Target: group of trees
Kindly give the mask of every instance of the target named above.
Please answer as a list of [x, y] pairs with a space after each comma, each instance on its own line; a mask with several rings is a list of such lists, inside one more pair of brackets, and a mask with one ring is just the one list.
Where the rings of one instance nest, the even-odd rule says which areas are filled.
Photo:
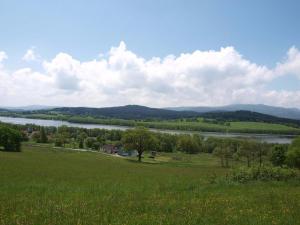
[[287, 165], [291, 167], [295, 167], [300, 169], [300, 136], [293, 141], [291, 145], [287, 146], [281, 145], [277, 145], [273, 148], [272, 152], [271, 161], [275, 166], [282, 166], [286, 164]]
[[124, 131], [116, 130], [94, 129], [89, 129], [69, 127], [63, 126], [58, 128], [52, 127], [41, 127], [33, 125], [14, 125], [6, 126], [0, 125], [0, 148], [9, 151], [19, 151], [21, 146], [21, 141], [27, 138], [25, 134], [34, 141], [41, 143], [53, 143], [57, 146], [61, 147], [84, 148], [98, 150], [103, 146], [107, 144], [112, 144], [117, 147], [121, 147], [126, 150], [136, 150], [138, 153], [138, 160], [141, 161], [143, 152], [146, 151], [169, 152], [181, 151], [190, 154], [203, 153], [212, 153], [220, 159], [220, 163], [222, 167], [229, 167], [233, 161], [239, 161], [246, 164], [249, 167], [254, 164], [262, 165], [266, 162], [271, 163], [275, 166], [281, 166], [286, 165], [300, 168], [300, 137], [294, 140], [291, 145], [277, 145], [262, 143], [251, 140], [228, 138], [218, 138], [214, 137], [204, 138], [197, 134], [173, 134], [152, 132], [146, 128], [140, 127]]
[[245, 161], [245, 162], [249, 168], [253, 162], [259, 163], [260, 167], [263, 163], [263, 159], [267, 157], [267, 156], [271, 147], [271, 144], [261, 143], [252, 140], [230, 139], [220, 139], [214, 148], [213, 153], [220, 158], [221, 163], [222, 167], [229, 167], [229, 162], [233, 160], [236, 161]]

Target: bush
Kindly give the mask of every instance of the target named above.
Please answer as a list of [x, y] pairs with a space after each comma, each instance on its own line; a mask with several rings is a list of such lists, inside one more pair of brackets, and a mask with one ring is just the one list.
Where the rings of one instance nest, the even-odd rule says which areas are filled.
[[245, 183], [251, 181], [284, 181], [292, 179], [299, 179], [299, 176], [298, 171], [290, 168], [274, 167], [266, 166], [260, 167], [257, 166], [253, 167], [244, 167], [238, 168], [233, 170], [229, 176], [229, 179], [240, 183]]

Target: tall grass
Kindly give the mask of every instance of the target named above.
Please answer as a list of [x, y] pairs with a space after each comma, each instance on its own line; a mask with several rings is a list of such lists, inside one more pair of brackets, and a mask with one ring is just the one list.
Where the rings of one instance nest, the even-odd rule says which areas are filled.
[[128, 224], [132, 225], [139, 224], [173, 224], [221, 224], [247, 224], [251, 225], [258, 224], [268, 225], [273, 224], [299, 224], [300, 218], [300, 182], [278, 182], [254, 183], [242, 185], [212, 184], [208, 181], [211, 175], [221, 176], [225, 175], [227, 171], [219, 167], [218, 159], [208, 155], [197, 155], [190, 158], [182, 155], [173, 159], [171, 154], [162, 155], [159, 163], [138, 163], [134, 161], [95, 153], [54, 150], [47, 148], [25, 147], [22, 153], [0, 152], [0, 224], [84, 224], [88, 225], [97, 224]]

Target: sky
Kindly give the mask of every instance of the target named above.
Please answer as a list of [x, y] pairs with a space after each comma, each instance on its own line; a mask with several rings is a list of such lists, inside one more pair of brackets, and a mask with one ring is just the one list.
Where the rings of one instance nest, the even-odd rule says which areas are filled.
[[156, 107], [185, 106], [215, 106], [240, 103], [251, 104], [264, 104], [288, 107], [300, 107], [300, 1], [294, 0], [246, 0], [136, 0], [118, 1], [114, 0], [100, 1], [85, 0], [71, 1], [67, 0], [33, 1], [0, 0], [0, 106], [48, 105], [55, 106], [86, 106], [99, 107], [134, 104]]

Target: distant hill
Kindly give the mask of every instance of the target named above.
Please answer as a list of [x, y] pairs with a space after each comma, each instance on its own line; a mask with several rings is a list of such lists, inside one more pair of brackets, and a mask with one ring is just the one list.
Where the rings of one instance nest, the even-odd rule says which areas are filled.
[[[98, 108], [78, 107], [65, 107], [49, 109], [20, 111], [16, 110], [2, 110], [3, 115], [7, 115], [7, 113], [19, 114], [21, 116], [39, 114], [53, 114], [51, 115], [61, 114], [73, 116], [84, 116], [82, 117], [90, 116], [96, 118], [111, 118], [135, 120], [142, 120], [161, 119], [163, 120], [189, 118], [193, 120], [197, 117], [202, 117], [206, 119], [226, 122], [233, 121], [247, 121], [258, 122], [275, 123], [284, 124], [296, 127], [300, 127], [300, 120], [280, 117], [257, 112], [244, 110], [230, 111], [236, 108], [232, 106], [226, 108], [228, 111], [224, 110], [225, 106], [221, 110], [216, 108], [202, 109], [197, 111], [203, 111], [201, 112], [189, 111], [181, 111], [183, 108], [177, 110], [154, 108], [136, 105], [127, 105], [125, 106]], [[210, 112], [203, 112], [206, 110]], [[253, 107], [252, 110], [257, 108]], [[184, 108], [185, 109], [192, 109], [190, 108]]]
[[100, 117], [112, 118], [131, 119], [171, 119], [184, 118], [197, 117], [201, 115], [201, 114], [197, 112], [179, 111], [155, 108], [151, 108], [143, 106], [135, 105], [128, 105], [126, 106], [111, 107], [99, 108], [75, 107], [68, 107], [56, 108], [48, 110], [40, 110], [35, 112], [44, 113], [59, 113], [71, 115], [89, 116]]
[[246, 111], [250, 111], [259, 113], [266, 114], [278, 117], [300, 120], [300, 110], [296, 108], [288, 108], [271, 106], [260, 104], [236, 104], [232, 105], [216, 107], [173, 107], [167, 108], [167, 109], [179, 111], [191, 111], [203, 113], [209, 112], [222, 111], [239, 111], [241, 110]]
[[265, 114], [250, 111], [246, 111], [240, 110], [242, 111], [228, 112], [211, 112], [203, 113], [202, 116], [203, 117], [207, 119], [212, 119], [222, 121], [241, 121], [256, 122], [260, 122], [273, 123], [290, 125], [299, 127], [300, 125], [300, 120], [290, 119], [286, 118], [282, 118]]
[[247, 121], [260, 122], [275, 123], [286, 124], [295, 126], [300, 127], [300, 120], [279, 117], [256, 112], [243, 110], [233, 111], [221, 111], [205, 112], [183, 111], [178, 111], [165, 109], [153, 108], [143, 106], [135, 105], [127, 105], [125, 106], [112, 107], [98, 108], [76, 107], [66, 107], [42, 110], [27, 111], [23, 111], [19, 113], [26, 114], [61, 114], [75, 116], [90, 116], [98, 118], [107, 118], [130, 119], [139, 119], [143, 120], [148, 119], [172, 119], [191, 118], [202, 117], [208, 119], [212, 119], [222, 121]]
[[6, 107], [4, 106], [0, 108], [3, 110], [7, 109], [5, 110], [20, 111], [27, 111], [38, 110], [49, 109], [58, 108], [55, 106], [51, 106], [35, 105], [30, 105], [28, 106], [12, 107]]

